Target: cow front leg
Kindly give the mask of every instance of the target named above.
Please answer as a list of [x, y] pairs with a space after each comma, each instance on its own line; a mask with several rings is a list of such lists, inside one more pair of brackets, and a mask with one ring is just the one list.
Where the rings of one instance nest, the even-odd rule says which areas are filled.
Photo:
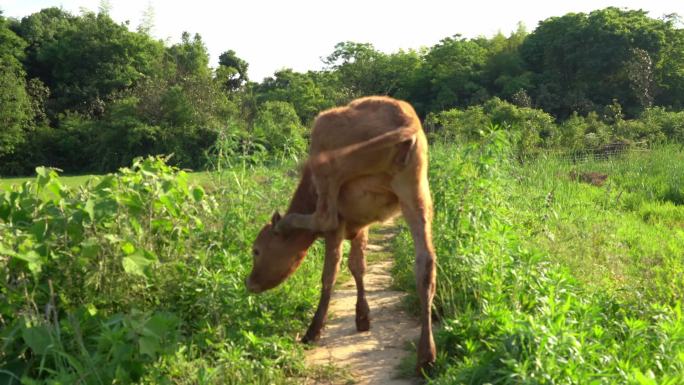
[[365, 249], [367, 245], [368, 237], [368, 226], [360, 231], [352, 240], [348, 263], [349, 268], [355, 280], [357, 291], [356, 314], [355, 320], [357, 331], [367, 331], [370, 327], [370, 309], [366, 297], [363, 279], [366, 268]]
[[320, 300], [315, 314], [307, 331], [300, 341], [307, 343], [313, 342], [319, 339], [321, 331], [326, 321], [331, 295], [338, 271], [341, 258], [343, 236], [344, 232], [344, 225], [338, 227], [335, 231], [328, 232], [324, 235], [325, 243], [325, 257], [322, 278], [322, 284]]

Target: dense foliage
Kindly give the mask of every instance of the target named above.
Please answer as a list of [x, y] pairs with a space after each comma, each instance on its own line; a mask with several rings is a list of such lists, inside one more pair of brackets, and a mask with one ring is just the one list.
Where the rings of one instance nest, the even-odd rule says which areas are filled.
[[271, 209], [260, 204], [263, 199], [284, 205], [282, 191], [291, 189], [293, 180], [280, 170], [240, 169], [216, 176], [218, 186], [210, 191], [189, 182], [187, 174], [169, 166], [161, 159], [137, 159], [130, 168], [92, 180], [77, 188], [66, 188], [54, 170], [39, 167], [36, 179], [0, 193], [0, 384], [15, 384], [210, 383], [221, 384], [280, 383], [304, 374], [300, 347], [290, 335], [304, 329], [316, 300], [321, 258], [315, 248], [300, 272], [283, 287], [256, 299], [246, 293], [243, 282], [251, 262], [250, 244]]
[[[450, 123], [464, 119], [518, 126], [522, 151], [554, 147], [576, 151], [620, 139], [681, 140], [681, 117], [667, 116], [675, 124], [663, 132], [650, 127], [650, 118], [684, 108], [684, 31], [675, 15], [654, 19], [644, 12], [612, 8], [548, 18], [529, 34], [522, 25], [509, 35], [467, 39], [454, 34], [431, 47], [383, 54], [368, 43], [341, 42], [323, 59], [325, 70], [300, 73], [285, 68], [258, 83], [249, 80], [249, 64], [230, 48], [220, 55], [217, 68], [210, 68], [207, 50], [200, 36], [183, 32], [180, 42], [169, 46], [151, 37], [145, 24], [131, 32], [128, 25], [114, 23], [104, 6], [99, 13], [85, 12], [77, 16], [57, 8], [47, 8], [18, 20], [0, 18], [0, 175], [26, 175], [39, 165], [57, 167], [71, 173], [113, 171], [141, 155], [174, 153], [174, 164], [197, 169], [205, 167], [215, 152], [297, 158], [305, 148], [306, 129], [319, 111], [364, 95], [383, 94], [409, 100], [424, 118], [455, 109], [464, 110], [462, 118], [448, 117]], [[523, 109], [502, 111], [501, 100]], [[459, 128], [477, 132], [481, 127]], [[522, 124], [530, 116], [535, 123]]]

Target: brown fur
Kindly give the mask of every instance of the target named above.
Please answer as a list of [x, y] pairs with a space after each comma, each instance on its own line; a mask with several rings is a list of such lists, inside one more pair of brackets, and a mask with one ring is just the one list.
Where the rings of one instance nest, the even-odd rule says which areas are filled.
[[326, 111], [319, 115], [313, 129], [310, 156], [285, 217], [275, 214], [270, 222], [261, 231], [254, 244], [254, 265], [246, 286], [252, 291], [259, 292], [272, 288], [287, 278], [298, 266], [315, 238], [321, 236], [325, 238], [326, 252], [319, 306], [303, 341], [307, 342], [317, 340], [324, 323], [341, 256], [341, 243], [345, 238], [353, 241], [348, 264], [357, 284], [356, 324], [358, 330], [368, 330], [370, 319], [363, 283], [368, 226], [375, 222], [383, 221], [401, 212], [410, 226], [416, 253], [416, 282], [421, 305], [422, 332], [418, 346], [418, 370], [424, 369], [434, 362], [436, 353], [432, 335], [431, 306], [436, 284], [435, 255], [431, 238], [432, 205], [427, 178], [427, 142], [418, 118], [410, 104], [386, 97], [369, 97], [354, 101], [347, 106]]

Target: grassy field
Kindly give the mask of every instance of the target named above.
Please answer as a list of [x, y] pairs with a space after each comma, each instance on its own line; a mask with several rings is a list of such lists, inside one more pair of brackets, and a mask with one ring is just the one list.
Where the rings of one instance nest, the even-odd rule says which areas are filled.
[[[60, 183], [69, 188], [73, 188], [85, 185], [87, 181], [97, 175], [76, 175], [72, 176], [60, 176]], [[217, 176], [215, 173], [207, 172], [188, 172], [189, 182], [204, 185], [212, 184], [216, 180]], [[0, 190], [7, 190], [14, 186], [19, 186], [28, 181], [34, 180], [34, 177], [13, 177], [11, 178], [0, 178]]]
[[[604, 161], [571, 165], [554, 159], [538, 159], [523, 166], [508, 163], [505, 141], [494, 134], [481, 145], [458, 151], [451, 147], [434, 148], [431, 181], [436, 207], [434, 235], [438, 256], [438, 290], [435, 303], [441, 324], [436, 343], [441, 349], [433, 384], [684, 384], [684, 318], [681, 311], [684, 289], [684, 220], [681, 197], [684, 192], [683, 154], [679, 148], [668, 147], [641, 154], [630, 154]], [[404, 229], [395, 246], [398, 261], [393, 274], [399, 287], [413, 291], [413, 259], [408, 232]], [[608, 175], [603, 187], [588, 184], [575, 176], [591, 172]]]
[[[250, 246], [259, 228], [276, 208], [283, 209], [296, 181], [291, 165], [238, 167], [219, 173], [185, 173], [150, 158], [116, 174], [87, 183], [87, 177], [62, 178], [45, 168], [29, 183], [0, 194], [0, 383], [31, 384], [263, 384], [300, 383], [306, 378], [335, 376], [335, 368], [306, 368], [296, 336], [304, 330], [317, 302], [322, 257], [317, 243], [300, 270], [284, 286], [257, 297], [245, 292], [243, 281], [251, 265]], [[684, 155], [679, 147], [665, 147], [601, 161], [574, 164], [543, 157], [522, 165], [511, 161], [506, 135], [496, 131], [471, 146], [434, 145], [431, 150], [431, 186], [435, 201], [434, 239], [438, 254], [438, 289], [434, 310], [441, 323], [437, 334], [438, 360], [431, 384], [684, 384], [684, 317], [682, 313], [684, 278]], [[404, 227], [395, 239], [395, 286], [414, 292], [413, 247]], [[601, 187], [587, 182], [589, 173], [606, 176]], [[4, 180], [1, 185], [21, 184], [27, 180]]]
[[[79, 175], [75, 176], [61, 176], [60, 179], [62, 184], [68, 187], [77, 187], [85, 184], [93, 175]], [[32, 177], [13, 177], [9, 178], [0, 178], [0, 190], [7, 190], [14, 186], [19, 186], [28, 181], [32, 181], [36, 178]]]
[[[514, 175], [520, 181], [516, 185], [514, 206], [520, 215], [519, 220], [528, 232], [524, 235], [531, 247], [538, 247], [569, 268], [583, 284], [601, 290], [607, 290], [621, 297], [638, 301], [640, 297], [674, 304], [684, 300], [684, 153], [678, 146], [661, 148], [648, 152], [629, 153], [614, 159], [588, 162], [575, 165], [546, 158], [516, 171]], [[575, 175], [588, 175], [593, 173], [608, 176], [602, 187], [576, 180]]]

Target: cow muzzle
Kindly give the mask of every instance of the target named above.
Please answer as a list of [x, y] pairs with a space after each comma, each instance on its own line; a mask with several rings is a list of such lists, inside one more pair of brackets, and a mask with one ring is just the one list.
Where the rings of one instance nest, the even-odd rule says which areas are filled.
[[264, 291], [261, 286], [255, 283], [248, 277], [245, 282], [246, 287], [249, 292], [258, 294]]

